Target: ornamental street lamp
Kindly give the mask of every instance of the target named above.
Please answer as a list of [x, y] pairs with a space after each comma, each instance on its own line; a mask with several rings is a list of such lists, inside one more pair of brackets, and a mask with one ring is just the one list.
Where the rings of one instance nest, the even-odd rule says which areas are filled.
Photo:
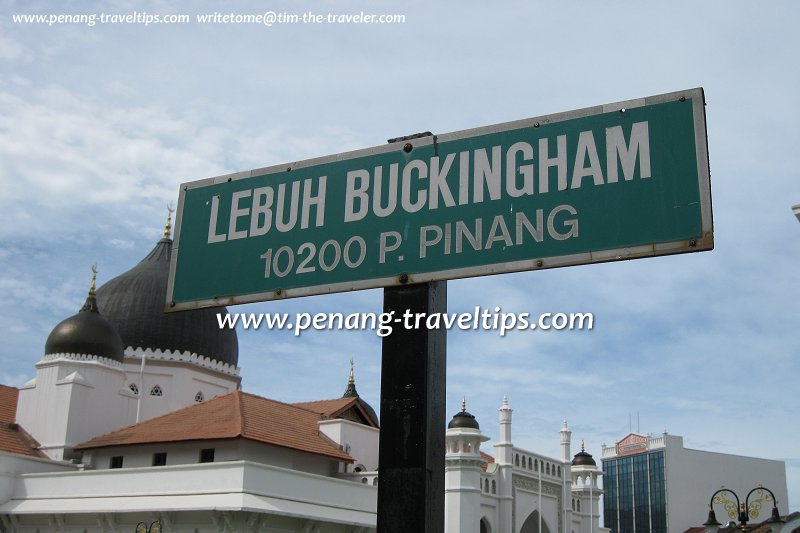
[[149, 525], [145, 522], [139, 522], [136, 527], [135, 533], [161, 533], [161, 524], [160, 520], [156, 520], [149, 524]]
[[[715, 492], [712, 496], [709, 505], [709, 511], [708, 520], [702, 525], [707, 526], [721, 526], [716, 518], [713, 505], [718, 504], [723, 505], [729, 518], [739, 520], [741, 529], [746, 530], [747, 523], [753, 518], [757, 518], [764, 503], [772, 501], [773, 505], [771, 516], [765, 523], [784, 523], [780, 516], [774, 495], [770, 489], [759, 485], [748, 493], [744, 503], [741, 503], [736, 493], [723, 487]], [[756, 496], [751, 503], [750, 498], [756, 492]], [[735, 503], [728, 496], [733, 496]]]

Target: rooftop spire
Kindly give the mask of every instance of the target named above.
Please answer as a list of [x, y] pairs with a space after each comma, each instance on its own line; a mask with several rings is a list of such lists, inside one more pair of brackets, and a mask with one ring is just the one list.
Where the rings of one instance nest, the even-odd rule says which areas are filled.
[[97, 265], [95, 264], [91, 267], [92, 273], [92, 277], [88, 294], [88, 296], [94, 296], [96, 295], [95, 288], [96, 290], [96, 285]]
[[356, 390], [354, 375], [354, 361], [351, 356], [350, 363], [350, 371], [349, 376], [348, 385], [343, 395], [343, 398], [355, 397], [359, 396]]
[[88, 311], [98, 313], [98, 308], [96, 298], [96, 284], [97, 266], [96, 264], [91, 267], [92, 273], [92, 277], [89, 289], [86, 300], [80, 311]]
[[585, 452], [585, 444], [584, 439], [581, 439], [581, 452]]
[[175, 211], [172, 207], [172, 206], [171, 202], [168, 206], [168, 218], [165, 227], [163, 238], [170, 238], [171, 234], [171, 216], [174, 211]]
[[499, 410], [502, 412], [510, 413], [512, 410], [509, 404], [507, 396], [504, 395], [502, 404]]
[[466, 412], [466, 399], [464, 395], [462, 398], [461, 408], [461, 412], [464, 413]]

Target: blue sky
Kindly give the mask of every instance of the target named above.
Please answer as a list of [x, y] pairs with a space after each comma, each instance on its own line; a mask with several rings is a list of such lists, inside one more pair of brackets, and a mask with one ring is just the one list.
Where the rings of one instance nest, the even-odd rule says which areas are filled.
[[[388, 138], [426, 130], [440, 133], [701, 86], [706, 92], [716, 249], [710, 252], [448, 282], [449, 310], [462, 311], [478, 306], [525, 312], [593, 312], [594, 331], [511, 333], [452, 331], [448, 337], [448, 413], [457, 411], [463, 394], [488, 436], [497, 437], [497, 410], [505, 394], [514, 408], [514, 443], [557, 457], [559, 424], [568, 418], [577, 448], [582, 438], [593, 455], [628, 434], [630, 414], [643, 432], [682, 434], [688, 447], [786, 460], [791, 510], [800, 510], [800, 397], [794, 388], [800, 373], [798, 326], [800, 227], [790, 208], [800, 202], [797, 169], [800, 73], [796, 70], [800, 5], [789, 1], [772, 1], [767, 9], [755, 2], [505, 2], [500, 5], [467, 0], [457, 4], [421, 2], [271, 2], [267, 8], [278, 12], [395, 13], [407, 16], [404, 24], [365, 26], [340, 24], [255, 26], [231, 25], [26, 25], [12, 23], [12, 13], [51, 13], [50, 2], [0, 2], [0, 290], [4, 296], [0, 310], [0, 382], [18, 386], [31, 377], [50, 329], [82, 306], [93, 262], [99, 263], [99, 284], [132, 267], [161, 237], [168, 202], [176, 202], [179, 184], [217, 175], [378, 145]], [[340, 396], [345, 387], [350, 356], [355, 358], [359, 393], [378, 408], [381, 340], [371, 333], [307, 332], [298, 339], [284, 332], [240, 332], [240, 362], [245, 390], [288, 402]], [[165, 0], [148, 2], [69, 2], [58, 13], [260, 13], [264, 4], [195, 2], [189, 8]], [[236, 309], [276, 312], [380, 311], [382, 292], [375, 290], [245, 306]]]

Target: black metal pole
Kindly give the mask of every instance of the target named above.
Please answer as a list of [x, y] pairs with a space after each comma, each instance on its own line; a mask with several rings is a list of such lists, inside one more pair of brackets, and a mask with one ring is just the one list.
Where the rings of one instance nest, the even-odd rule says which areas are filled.
[[394, 312], [395, 317], [411, 316], [408, 329], [404, 318], [402, 324], [393, 324], [393, 332], [383, 339], [381, 379], [379, 464], [377, 526], [378, 533], [444, 533], [444, 496], [446, 349], [446, 330], [427, 330], [424, 317], [416, 328], [416, 313], [427, 315], [446, 312], [446, 281], [439, 281], [384, 289], [384, 312]]

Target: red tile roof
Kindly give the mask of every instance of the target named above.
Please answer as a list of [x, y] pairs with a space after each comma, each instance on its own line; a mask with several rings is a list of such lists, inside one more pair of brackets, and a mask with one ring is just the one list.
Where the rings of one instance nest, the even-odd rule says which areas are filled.
[[20, 427], [15, 423], [19, 389], [12, 387], [0, 385], [0, 451], [4, 452], [13, 453], [35, 457], [46, 457], [46, 455], [38, 449], [39, 443]]
[[323, 418], [321, 414], [299, 407], [239, 391], [213, 398], [207, 401], [94, 438], [77, 446], [76, 450], [125, 445], [219, 439], [242, 438], [326, 456], [344, 461], [353, 462], [352, 457], [340, 450], [334, 442], [319, 432], [318, 423]]
[[18, 389], [4, 385], [0, 385], [0, 422], [5, 423], [11, 423], [15, 422], [18, 394]]
[[0, 422], [0, 451], [4, 452], [13, 453], [35, 457], [45, 458], [47, 456], [38, 449], [39, 445], [36, 441], [21, 428], [15, 424], [8, 424]]
[[487, 461], [481, 465], [481, 467], [483, 471], [487, 471], [488, 465], [495, 462], [495, 459], [490, 455], [482, 451], [480, 451], [480, 456]]

